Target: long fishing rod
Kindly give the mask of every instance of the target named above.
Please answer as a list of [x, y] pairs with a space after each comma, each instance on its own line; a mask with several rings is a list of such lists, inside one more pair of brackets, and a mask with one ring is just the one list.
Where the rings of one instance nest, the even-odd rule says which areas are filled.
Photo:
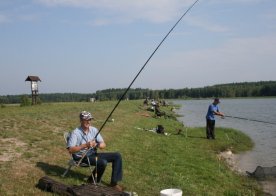
[[251, 119], [240, 117], [235, 116], [231, 116], [225, 115], [225, 117], [233, 118], [242, 120], [246, 120], [250, 121], [259, 122], [263, 123], [276, 125], [276, 123], [269, 122], [260, 120]]
[[140, 70], [134, 78], [128, 87], [124, 92], [117, 103], [114, 107], [113, 109], [108, 116], [100, 128], [98, 132], [95, 137], [95, 139], [104, 127], [107, 122], [112, 115], [115, 110], [122, 100], [131, 87], [132, 85], [143, 70], [146, 66], [150, 60], [156, 52], [166, 39], [169, 35], [174, 29], [182, 19], [194, 6], [199, 0], [196, 0], [184, 13], [174, 25], [162, 40], [158, 45], [144, 64]]
[[[125, 96], [127, 92], [128, 92], [132, 85], [143, 70], [146, 66], [150, 60], [159, 48], [170, 34], [178, 24], [183, 18], [194, 6], [199, 0], [196, 0], [184, 13], [173, 26], [165, 36], [152, 53], [146, 61], [142, 67], [136, 75], [132, 81], [122, 95], [115, 106], [114, 107], [104, 122], [100, 128], [98, 132], [95, 136], [95, 140], [104, 127], [111, 116]], [[88, 151], [86, 151], [80, 160], [79, 159], [78, 165], [80, 164], [83, 159], [86, 155]]]

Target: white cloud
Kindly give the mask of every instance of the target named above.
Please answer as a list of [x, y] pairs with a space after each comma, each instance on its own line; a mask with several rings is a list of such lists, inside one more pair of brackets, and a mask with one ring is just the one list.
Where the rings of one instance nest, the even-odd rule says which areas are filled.
[[[191, 87], [197, 87], [222, 83], [267, 80], [275, 80], [275, 76], [276, 68], [275, 64], [276, 60], [276, 35], [271, 36], [250, 38], [238, 38], [229, 40], [218, 47], [199, 50], [194, 50], [189, 52], [173, 54], [164, 58], [158, 59], [158, 62], [151, 66], [150, 70], [158, 70], [158, 74], [160, 78], [167, 78], [166, 83], [154, 84], [150, 88], [167, 88], [174, 87], [174, 88], [186, 86]], [[145, 73], [146, 77], [150, 78], [149, 74]], [[150, 80], [145, 82], [150, 83]]]
[[[145, 20], [153, 22], [165, 22], [170, 20], [178, 16], [180, 11], [183, 11], [183, 8], [190, 6], [193, 2], [193, 0], [181, 0], [183, 1], [175, 0], [149, 0], [151, 1], [145, 0], [134, 1], [124, 0], [100, 0], [102, 1], [96, 0], [35, 0], [35, 1], [48, 6], [66, 6], [86, 8], [101, 10], [103, 14], [114, 17], [118, 20], [123, 20], [127, 19], [127, 21], [140, 20]], [[98, 19], [101, 20], [108, 20], [106, 19]], [[103, 15], [98, 17], [104, 17]]]
[[189, 24], [193, 26], [199, 27], [208, 31], [213, 32], [227, 32], [229, 31], [228, 27], [220, 25], [213, 23], [212, 23], [209, 21], [205, 19], [201, 18], [202, 19], [194, 17], [189, 17], [188, 19], [187, 17], [185, 21]]
[[41, 14], [31, 13], [33, 14], [26, 14], [18, 15], [17, 18], [21, 21], [31, 22], [32, 21], [37, 21], [41, 18]]
[[[271, 64], [276, 60], [276, 38], [275, 34], [270, 36], [259, 37], [251, 38], [236, 38], [228, 40], [228, 41], [216, 48], [210, 48], [203, 50], [194, 51], [188, 52], [184, 54], [178, 54], [179, 58], [182, 56], [188, 57], [192, 62], [197, 63], [202, 62], [206, 63], [207, 62], [211, 62], [215, 66], [214, 62], [218, 62], [219, 66], [227, 64], [227, 65], [238, 66], [245, 66], [246, 64], [249, 66], [255, 65], [266, 61], [265, 59], [269, 60]], [[195, 57], [200, 57], [200, 60], [199, 60]]]
[[8, 16], [1, 14], [0, 15], [0, 24], [3, 23], [7, 23], [11, 22], [11, 20]]
[[98, 19], [94, 20], [90, 22], [88, 22], [89, 25], [98, 26], [104, 26], [110, 24], [110, 21], [107, 19]]
[[245, 4], [243, 3], [249, 4], [264, 3], [266, 1], [272, 1], [270, 0], [230, 0], [224, 1], [226, 0], [222, 1], [224, 0], [209, 0], [210, 3], [224, 3], [222, 4], [227, 3], [241, 3]]

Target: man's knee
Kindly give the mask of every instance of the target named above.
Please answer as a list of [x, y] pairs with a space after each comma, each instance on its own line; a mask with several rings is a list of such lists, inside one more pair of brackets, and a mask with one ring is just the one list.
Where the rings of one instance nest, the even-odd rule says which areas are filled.
[[117, 160], [121, 160], [122, 158], [120, 153], [119, 152], [115, 152], [114, 155], [115, 159]]
[[99, 159], [97, 163], [98, 167], [106, 168], [104, 167], [106, 167], [108, 162], [106, 161], [108, 160], [103, 159]]

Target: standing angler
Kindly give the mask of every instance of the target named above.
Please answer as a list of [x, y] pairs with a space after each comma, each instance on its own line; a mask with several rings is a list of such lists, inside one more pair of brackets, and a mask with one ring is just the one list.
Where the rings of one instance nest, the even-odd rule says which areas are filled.
[[209, 105], [206, 117], [206, 131], [207, 139], [215, 139], [215, 115], [217, 115], [223, 117], [224, 117], [224, 115], [223, 113], [219, 111], [219, 107], [218, 105], [220, 102], [218, 98], [215, 98], [212, 104]]

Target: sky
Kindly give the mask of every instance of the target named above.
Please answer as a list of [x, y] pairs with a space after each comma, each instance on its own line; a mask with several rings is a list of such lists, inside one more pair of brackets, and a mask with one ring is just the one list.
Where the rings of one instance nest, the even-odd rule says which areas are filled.
[[[180, 17], [194, 2], [193, 0], [69, 0], [0, 0], [0, 95], [30, 94], [30, 82], [25, 82], [26, 76], [40, 76], [39, 93], [93, 93], [99, 90], [111, 88], [126, 88], [167, 33]], [[228, 83], [276, 80], [276, 0], [199, 0], [176, 27], [151, 59], [133, 84], [132, 88], [167, 89], [193, 88]]]

